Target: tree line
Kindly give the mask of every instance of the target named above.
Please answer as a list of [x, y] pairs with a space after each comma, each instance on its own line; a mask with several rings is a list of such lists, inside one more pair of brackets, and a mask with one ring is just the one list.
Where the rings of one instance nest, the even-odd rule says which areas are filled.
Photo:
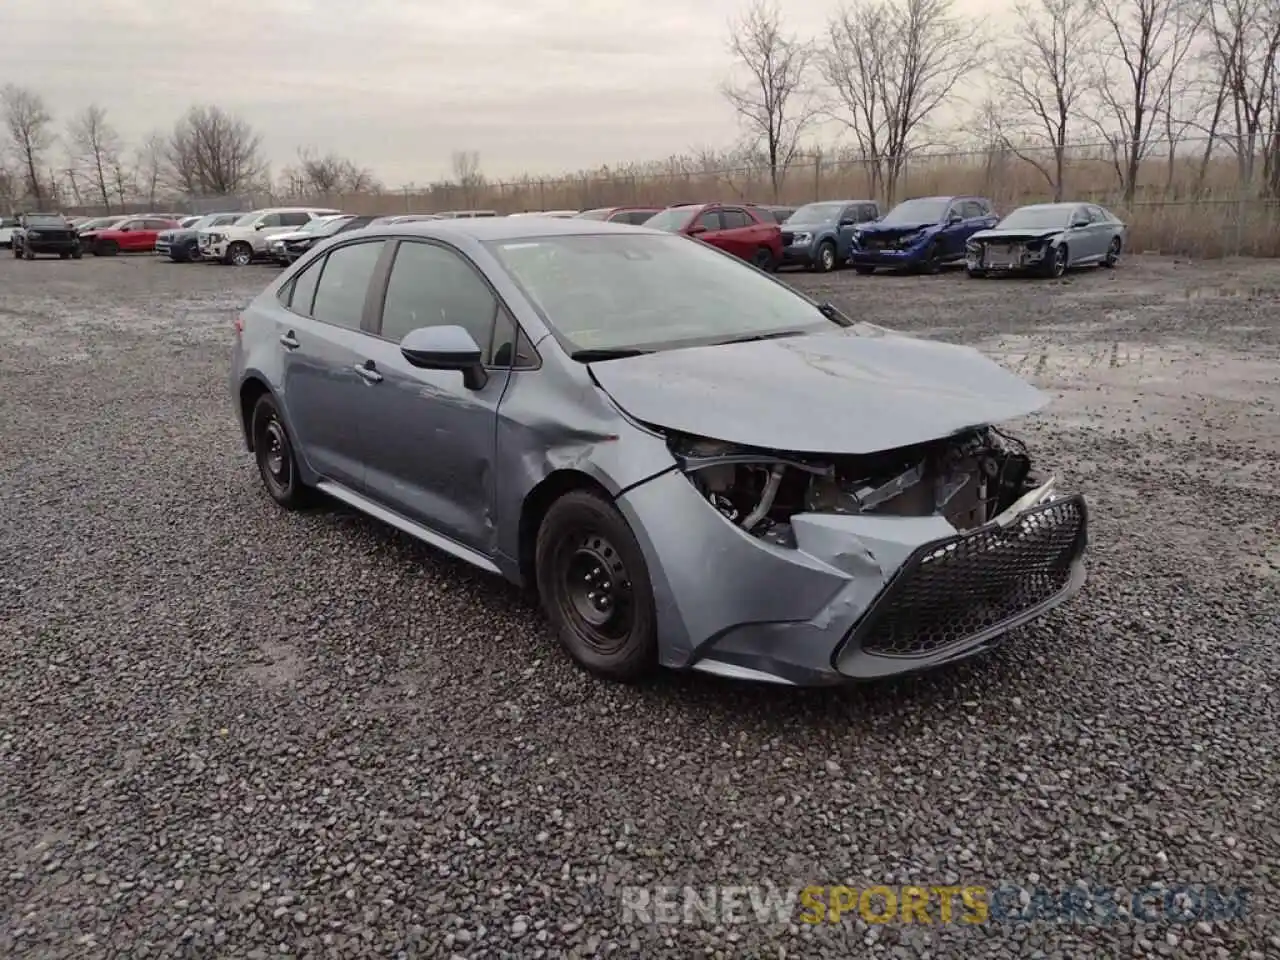
[[0, 205], [24, 200], [38, 209], [46, 205], [100, 206], [109, 212], [133, 201], [155, 206], [162, 198], [174, 196], [227, 196], [245, 193], [292, 192], [297, 195], [371, 192], [381, 188], [370, 170], [345, 157], [304, 147], [273, 183], [260, 135], [246, 120], [216, 105], [193, 105], [166, 131], [153, 132], [131, 147], [125, 143], [104, 106], [93, 102], [59, 124], [38, 91], [10, 83], [0, 90], [0, 147]]
[[756, 0], [743, 16], [730, 21], [729, 49], [739, 68], [722, 92], [738, 116], [745, 135], [742, 152], [768, 170], [775, 192], [803, 145], [825, 121], [838, 123], [867, 167], [875, 193], [893, 200], [908, 160], [955, 137], [955, 119], [969, 138], [1016, 155], [1034, 168], [1057, 200], [1069, 191], [1066, 157], [1073, 140], [1103, 145], [1125, 203], [1132, 203], [1143, 165], [1158, 156], [1170, 165], [1195, 142], [1202, 184], [1216, 150], [1227, 150], [1236, 163], [1239, 183], [1257, 194], [1280, 197], [1280, 0], [1020, 0], [998, 36], [989, 24], [964, 20], [949, 0], [846, 0], [818, 37], [802, 37], [786, 30], [777, 0]]

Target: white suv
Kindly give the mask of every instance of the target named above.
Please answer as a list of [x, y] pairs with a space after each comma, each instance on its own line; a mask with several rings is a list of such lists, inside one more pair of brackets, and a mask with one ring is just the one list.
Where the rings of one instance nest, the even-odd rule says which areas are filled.
[[198, 246], [201, 258], [244, 267], [255, 259], [268, 257], [268, 239], [275, 235], [295, 231], [313, 218], [338, 214], [339, 210], [324, 208], [294, 207], [260, 209], [245, 214], [231, 225], [201, 230], [198, 236]]

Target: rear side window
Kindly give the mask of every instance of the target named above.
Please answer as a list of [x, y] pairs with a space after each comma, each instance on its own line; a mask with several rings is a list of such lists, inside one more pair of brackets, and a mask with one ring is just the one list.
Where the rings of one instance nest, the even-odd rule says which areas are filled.
[[158, 231], [163, 230], [170, 229], [171, 225], [169, 221], [156, 219], [149, 219], [145, 221], [145, 229]]
[[301, 271], [281, 292], [280, 301], [293, 312], [310, 318], [315, 292], [325, 258], [319, 258]]
[[721, 211], [721, 217], [723, 225], [723, 229], [734, 229], [750, 226], [753, 222], [749, 215], [745, 211], [738, 209], [725, 209]]
[[0, 221], [0, 228], [14, 228], [18, 226], [18, 221], [14, 218], [2, 218]]
[[623, 222], [633, 225], [639, 225], [643, 224], [659, 211], [645, 210], [639, 211], [630, 211], [625, 213], [621, 219]]
[[311, 315], [316, 320], [353, 330], [360, 328], [366, 299], [371, 279], [384, 246], [384, 241], [378, 240], [339, 247], [330, 252], [326, 258], [315, 292]]
[[279, 215], [279, 225], [284, 226], [302, 226], [309, 222], [311, 218], [306, 212], [286, 212]]

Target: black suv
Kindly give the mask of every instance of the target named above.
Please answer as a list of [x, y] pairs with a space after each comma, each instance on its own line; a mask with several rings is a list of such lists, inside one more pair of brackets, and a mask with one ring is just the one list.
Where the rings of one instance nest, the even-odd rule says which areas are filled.
[[19, 224], [13, 235], [13, 257], [33, 260], [39, 254], [56, 254], [63, 259], [71, 258], [81, 259], [83, 254], [79, 237], [75, 228], [66, 218], [58, 214], [40, 213], [28, 213], [19, 217]]

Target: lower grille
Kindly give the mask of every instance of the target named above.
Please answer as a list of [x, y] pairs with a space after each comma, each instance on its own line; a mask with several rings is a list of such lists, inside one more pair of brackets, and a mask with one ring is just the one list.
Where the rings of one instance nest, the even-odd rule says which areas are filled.
[[915, 550], [849, 636], [846, 646], [883, 656], [916, 657], [929, 655], [951, 646], [995, 634], [1054, 600], [1070, 585], [1074, 562], [1083, 554], [1087, 541], [1087, 508], [1081, 494], [1033, 507], [1007, 528], [989, 527], [927, 544]]

